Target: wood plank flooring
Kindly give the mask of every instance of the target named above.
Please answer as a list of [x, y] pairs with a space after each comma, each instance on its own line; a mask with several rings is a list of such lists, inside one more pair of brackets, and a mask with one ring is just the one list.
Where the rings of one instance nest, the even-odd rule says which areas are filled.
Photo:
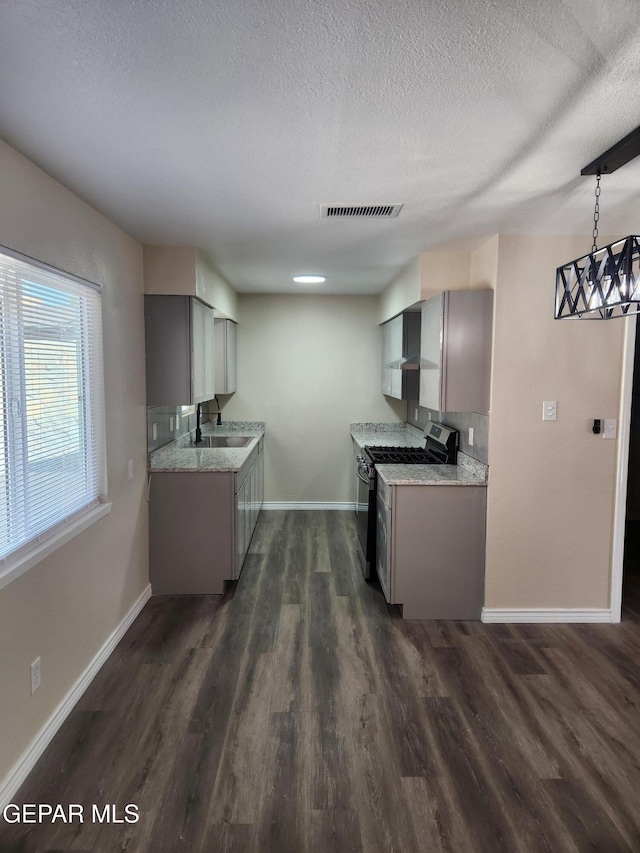
[[[404, 622], [385, 604], [380, 589], [363, 581], [354, 553], [355, 524], [351, 512], [268, 512], [261, 516], [241, 580], [225, 597], [159, 597], [151, 600], [78, 704], [19, 793], [15, 803], [83, 804], [85, 823], [9, 826], [0, 821], [0, 850], [188, 853], [326, 853], [330, 851], [488, 853], [613, 853], [640, 850], [640, 623], [633, 611], [618, 625], [485, 625], [469, 622]], [[116, 804], [119, 818], [126, 803], [136, 804], [141, 818], [137, 823], [102, 824], [91, 821], [91, 805]]]

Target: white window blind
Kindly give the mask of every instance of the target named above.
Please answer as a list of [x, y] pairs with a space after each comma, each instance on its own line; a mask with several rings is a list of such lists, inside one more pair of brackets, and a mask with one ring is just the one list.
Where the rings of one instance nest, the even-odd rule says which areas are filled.
[[0, 565], [6, 564], [46, 538], [53, 535], [104, 499], [106, 490], [102, 350], [101, 299], [99, 287], [0, 247]]

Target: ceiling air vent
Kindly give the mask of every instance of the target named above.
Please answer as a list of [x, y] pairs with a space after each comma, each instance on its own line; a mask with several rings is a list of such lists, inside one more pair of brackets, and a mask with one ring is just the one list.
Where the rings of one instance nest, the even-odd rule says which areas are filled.
[[398, 204], [394, 205], [320, 205], [321, 218], [393, 218], [397, 217], [404, 204]]

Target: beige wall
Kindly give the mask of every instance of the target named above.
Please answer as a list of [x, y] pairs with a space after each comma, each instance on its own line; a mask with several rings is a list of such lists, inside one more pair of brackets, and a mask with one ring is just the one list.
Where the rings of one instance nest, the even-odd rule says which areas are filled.
[[[446, 290], [454, 290], [467, 289], [471, 287], [492, 286], [477, 278], [478, 274], [488, 269], [496, 247], [489, 240], [490, 245], [485, 244], [475, 253], [463, 251], [435, 252], [423, 253], [406, 266], [388, 287], [379, 295], [379, 322], [381, 323], [392, 318], [416, 303], [430, 298]], [[476, 255], [474, 274], [470, 276], [470, 268], [472, 261], [472, 253]]]
[[199, 249], [189, 246], [170, 246], [146, 245], [143, 252], [144, 264], [144, 293], [155, 294], [196, 296], [217, 309], [218, 315], [237, 320], [237, 293], [215, 269], [208, 256]]
[[470, 253], [469, 266], [469, 283], [470, 289], [496, 289], [497, 280], [499, 237], [495, 235], [487, 240], [475, 250]]
[[146, 245], [143, 252], [144, 270], [144, 289], [147, 294], [184, 295], [197, 296], [196, 282], [197, 250], [190, 246], [166, 246]]
[[261, 295], [239, 294], [238, 391], [224, 403], [223, 420], [266, 420], [265, 500], [280, 502], [352, 502], [352, 473], [349, 423], [356, 421], [405, 421], [406, 405], [399, 401], [390, 402], [380, 392], [380, 338], [377, 297], [298, 295]]
[[[112, 512], [0, 592], [0, 784], [148, 584], [147, 506], [145, 497], [146, 461], [142, 248], [131, 238], [11, 148], [0, 141], [0, 244], [104, 285], [103, 307], [108, 481]], [[42, 686], [34, 696], [30, 696], [29, 665], [39, 655], [42, 660]], [[127, 481], [127, 459], [134, 461], [134, 479]]]
[[427, 300], [447, 290], [464, 290], [469, 288], [470, 278], [470, 253], [463, 251], [437, 252], [424, 253], [420, 255], [421, 284], [420, 289], [420, 300]]
[[[488, 608], [608, 608], [615, 474], [616, 441], [605, 441], [591, 432], [592, 418], [618, 418], [624, 322], [555, 321], [554, 316], [555, 267], [589, 250], [589, 238], [499, 236], [489, 457], [490, 479], [488, 494], [486, 604]], [[542, 422], [542, 400], [558, 401], [558, 421]]]

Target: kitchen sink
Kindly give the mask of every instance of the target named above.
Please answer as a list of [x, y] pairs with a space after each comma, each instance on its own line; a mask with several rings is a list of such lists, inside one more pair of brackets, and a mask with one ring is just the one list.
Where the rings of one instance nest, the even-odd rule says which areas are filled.
[[237, 435], [229, 436], [224, 436], [208, 435], [202, 437], [202, 441], [196, 446], [200, 448], [239, 448], [246, 447], [252, 441], [254, 437]]

